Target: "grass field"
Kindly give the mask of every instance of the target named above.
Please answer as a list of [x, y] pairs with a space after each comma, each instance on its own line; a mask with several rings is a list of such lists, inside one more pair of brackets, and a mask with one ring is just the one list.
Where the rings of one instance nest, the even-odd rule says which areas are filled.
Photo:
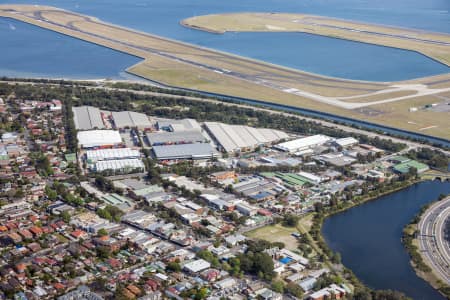
[[[143, 61], [129, 68], [127, 72], [168, 85], [264, 101], [274, 103], [315, 110], [400, 128], [450, 139], [449, 120], [449, 113], [419, 111], [414, 114], [409, 113], [409, 107], [437, 99], [434, 95], [420, 96], [388, 103], [376, 103], [382, 100], [388, 100], [401, 96], [412, 95], [418, 91], [412, 85], [418, 83], [423, 84], [425, 90], [430, 91], [430, 87], [450, 91], [450, 74], [397, 83], [382, 83], [347, 80], [316, 75], [271, 64], [179, 42], [102, 22], [95, 18], [57, 9], [52, 7], [23, 5], [0, 5], [0, 16], [12, 18], [143, 58]], [[441, 38], [446, 41], [446, 37], [437, 36], [432, 33], [424, 33], [426, 38]], [[275, 14], [269, 17], [275, 22], [287, 22]], [[275, 23], [268, 30], [280, 30], [282, 25]], [[402, 91], [393, 91], [394, 86], [403, 85]], [[292, 20], [292, 26], [300, 25]], [[438, 89], [431, 93], [441, 94]], [[251, 18], [246, 21], [252, 22], [256, 20]]]
[[246, 237], [265, 240], [271, 242], [280, 242], [284, 243], [287, 249], [292, 250], [298, 249], [297, 248], [298, 243], [296, 238], [290, 235], [298, 230], [295, 228], [291, 228], [285, 227], [279, 224], [271, 225], [259, 228], [245, 233]]
[[379, 93], [368, 96], [357, 97], [345, 98], [341, 98], [339, 99], [348, 102], [371, 102], [388, 99], [404, 96], [407, 96], [416, 94], [416, 92], [414, 91], [393, 91], [391, 92], [383, 93]]

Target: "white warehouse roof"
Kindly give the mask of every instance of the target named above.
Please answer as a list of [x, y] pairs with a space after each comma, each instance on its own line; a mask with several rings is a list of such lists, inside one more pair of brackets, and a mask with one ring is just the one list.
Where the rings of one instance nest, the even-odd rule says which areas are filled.
[[359, 143], [360, 142], [356, 139], [352, 137], [348, 137], [346, 138], [342, 138], [335, 140], [335, 143], [340, 146], [343, 147], [354, 145]]
[[205, 126], [214, 139], [220, 144], [225, 151], [230, 152], [243, 148], [252, 148], [258, 145], [277, 141], [281, 139], [288, 138], [287, 134], [281, 131], [264, 128], [256, 128], [240, 125], [232, 125], [214, 122], [205, 122]]
[[159, 119], [157, 123], [159, 129], [168, 129], [175, 132], [178, 131], [182, 131], [195, 129], [200, 130], [201, 128], [199, 123], [194, 119], [183, 119], [179, 120], [169, 119]]
[[294, 152], [321, 145], [331, 140], [331, 138], [327, 136], [323, 135], [313, 135], [315, 136], [311, 136], [298, 139], [282, 143], [275, 146], [275, 148], [283, 151], [290, 152]]
[[184, 269], [192, 273], [196, 273], [204, 270], [210, 268], [210, 263], [202, 259], [199, 259], [188, 263], [184, 265]]
[[84, 148], [89, 148], [108, 145], [113, 145], [122, 143], [121, 137], [118, 131], [110, 130], [91, 130], [89, 131], [82, 131], [78, 132], [77, 137], [79, 145]]
[[124, 159], [120, 160], [114, 160], [98, 161], [95, 165], [95, 169], [97, 172], [101, 172], [107, 170], [112, 170], [133, 169], [138, 169], [136, 168], [144, 169], [144, 165], [142, 161], [139, 159]]
[[130, 158], [139, 158], [141, 153], [137, 150], [132, 149], [128, 148], [116, 148], [114, 149], [108, 149], [90, 150], [86, 151], [86, 157], [88, 161], [93, 162], [105, 160], [119, 159]]

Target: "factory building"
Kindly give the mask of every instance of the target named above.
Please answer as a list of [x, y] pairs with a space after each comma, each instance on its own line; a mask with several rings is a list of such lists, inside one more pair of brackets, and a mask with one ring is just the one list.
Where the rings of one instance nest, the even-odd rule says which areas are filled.
[[172, 132], [174, 132], [192, 130], [201, 130], [200, 124], [195, 120], [193, 119], [185, 119], [177, 120], [165, 119], [162, 119], [158, 120], [157, 125], [158, 130], [162, 130]]
[[97, 172], [108, 172], [112, 175], [129, 173], [136, 172], [145, 172], [145, 167], [143, 163], [140, 159], [122, 159], [120, 160], [111, 160], [99, 161], [94, 164], [91, 170]]
[[86, 151], [86, 159], [89, 164], [94, 163], [98, 161], [109, 160], [127, 159], [136, 158], [140, 158], [140, 151], [128, 148], [117, 148], [115, 149], [108, 149], [90, 150]]
[[358, 144], [359, 142], [358, 140], [352, 137], [349, 137], [345, 138], [335, 139], [334, 144], [340, 147], [345, 148], [354, 146]]
[[231, 125], [214, 122], [205, 122], [205, 127], [207, 131], [224, 152], [229, 152], [250, 151], [260, 145], [268, 145], [272, 143], [289, 137], [287, 134], [281, 131], [263, 128], [261, 129], [240, 125]]
[[103, 120], [102, 115], [99, 109], [95, 107], [89, 106], [82, 106], [78, 107], [73, 107], [72, 109], [74, 116], [75, 129], [79, 130], [103, 129], [105, 128]]
[[178, 144], [185, 144], [202, 143], [207, 141], [207, 140], [198, 129], [191, 129], [186, 131], [164, 132], [157, 132], [147, 133], [146, 136], [148, 141], [151, 146], [165, 145]]
[[112, 118], [116, 129], [131, 128], [137, 128], [143, 130], [152, 128], [152, 124], [149, 119], [147, 115], [131, 111], [123, 111], [119, 112], [112, 112]]
[[81, 131], [77, 133], [77, 137], [80, 148], [87, 149], [107, 148], [111, 148], [122, 144], [122, 140], [120, 135], [118, 131], [110, 130], [91, 130], [89, 131]]
[[155, 146], [152, 148], [155, 158], [159, 160], [166, 160], [189, 159], [195, 160], [204, 159], [210, 159], [214, 157], [218, 157], [218, 153], [210, 144], [204, 143], [197, 143], [195, 144], [181, 144], [177, 145]]
[[313, 148], [324, 144], [333, 139], [329, 137], [322, 135], [313, 135], [315, 136], [311, 136], [298, 139], [278, 144], [273, 147], [275, 148], [282, 151], [293, 153]]

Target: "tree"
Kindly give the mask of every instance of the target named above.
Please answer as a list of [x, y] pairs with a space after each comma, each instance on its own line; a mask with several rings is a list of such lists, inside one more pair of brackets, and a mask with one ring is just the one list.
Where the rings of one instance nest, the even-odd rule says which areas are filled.
[[97, 256], [104, 259], [109, 258], [111, 254], [111, 252], [108, 248], [104, 247], [97, 247], [96, 250], [97, 252]]
[[97, 211], [97, 215], [102, 218], [106, 219], [110, 221], [112, 221], [112, 217], [110, 213], [105, 209], [98, 209]]
[[323, 204], [321, 202], [318, 202], [314, 203], [314, 208], [317, 213], [319, 213], [323, 212]]
[[256, 253], [254, 256], [253, 265], [256, 273], [260, 271], [263, 273], [265, 278], [269, 280], [273, 277], [273, 274], [274, 266], [272, 258], [266, 253]]
[[181, 267], [179, 263], [174, 261], [173, 262], [169, 262], [166, 267], [167, 270], [170, 271], [175, 272], [179, 272], [181, 271]]
[[208, 294], [208, 289], [204, 287], [202, 288], [200, 288], [195, 295], [195, 299], [197, 300], [201, 300], [206, 298]]
[[303, 291], [299, 285], [292, 282], [291, 282], [287, 284], [285, 288], [286, 292], [298, 298], [303, 298]]
[[271, 289], [276, 292], [281, 293], [283, 293], [284, 289], [284, 285], [283, 281], [279, 280], [275, 280], [277, 281], [273, 281], [271, 285]]
[[340, 264], [341, 262], [341, 256], [339, 252], [335, 252], [331, 258], [331, 261], [335, 264]]
[[286, 226], [291, 227], [295, 227], [297, 225], [299, 218], [299, 217], [293, 214], [285, 214], [283, 220], [283, 225]]
[[100, 236], [106, 236], [108, 235], [108, 231], [107, 233], [106, 229], [102, 228], [98, 230], [97, 234]]
[[49, 187], [47, 186], [46, 185], [45, 190], [46, 194], [49, 199], [52, 200], [56, 200], [57, 196], [57, 192]]
[[61, 217], [64, 222], [69, 223], [71, 219], [71, 216], [69, 212], [68, 211], [64, 211], [61, 213]]

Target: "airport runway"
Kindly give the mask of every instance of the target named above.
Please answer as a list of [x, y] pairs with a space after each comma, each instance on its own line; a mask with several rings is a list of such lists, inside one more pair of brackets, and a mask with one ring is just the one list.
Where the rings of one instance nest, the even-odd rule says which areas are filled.
[[[176, 63], [184, 64], [230, 77], [276, 90], [345, 109], [357, 109], [373, 105], [382, 104], [441, 93], [450, 92], [450, 88], [432, 89], [425, 85], [411, 84], [404, 84], [390, 85], [386, 83], [374, 83], [345, 80], [312, 74], [266, 63], [176, 41], [99, 21], [98, 19], [54, 8], [36, 6], [32, 8], [24, 6], [14, 6], [18, 9], [0, 7], [0, 12], [23, 21], [32, 20], [33, 24], [68, 34], [67, 30], [74, 32], [73, 36], [89, 36], [91, 41], [105, 42], [115, 45], [118, 50], [132, 49], [131, 53], [142, 53], [142, 58], [149, 58], [145, 55], [152, 55], [162, 57]], [[333, 97], [321, 95], [315, 92], [300, 88], [295, 88], [295, 82], [309, 86], [326, 89], [339, 89], [361, 93], [357, 96], [363, 97], [381, 94], [385, 91], [391, 92], [402, 91], [413, 91], [415, 94], [375, 101], [363, 102], [346, 102], [346, 97]], [[159, 42], [161, 46], [157, 43], [152, 47], [146, 46], [144, 42], [140, 44], [135, 41], [140, 39], [150, 43]], [[188, 57], [183, 56], [183, 48], [193, 54]], [[130, 38], [117, 37], [114, 33], [127, 34]], [[62, 21], [67, 14], [67, 21]], [[245, 70], [241, 66], [246, 66]]]

